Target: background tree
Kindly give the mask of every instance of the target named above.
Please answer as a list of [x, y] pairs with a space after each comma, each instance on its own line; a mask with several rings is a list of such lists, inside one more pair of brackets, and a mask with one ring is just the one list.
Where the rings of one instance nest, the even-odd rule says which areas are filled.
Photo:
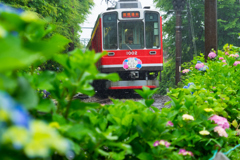
[[[199, 54], [204, 52], [205, 31], [204, 30], [204, 0], [186, 0], [185, 9], [182, 14], [182, 27], [183, 25], [182, 34], [182, 63], [188, 62], [192, 59], [194, 52], [194, 45], [196, 48], [196, 52], [199, 56]], [[222, 48], [226, 42], [235, 45], [239, 45], [240, 43], [238, 39], [238, 34], [240, 31], [240, 19], [239, 21], [240, 14], [239, 10], [240, 6], [239, 0], [219, 0], [217, 5], [218, 9], [218, 48]], [[173, 13], [173, 8], [172, 1], [166, 0], [154, 0], [156, 7], [160, 9], [163, 14], [163, 33], [164, 37], [163, 42], [164, 40], [165, 45], [168, 49], [169, 59], [175, 59], [175, 33], [176, 17], [174, 11]], [[164, 70], [162, 75], [171, 76], [164, 79], [170, 79], [176, 76], [173, 70], [171, 75], [167, 74], [166, 75]], [[187, 4], [189, 5], [189, 9], [187, 8]], [[163, 82], [164, 84], [168, 84], [167, 82]], [[194, 33], [190, 31], [193, 29]], [[176, 65], [173, 62], [172, 65]]]
[[38, 13], [39, 17], [47, 19], [49, 22], [49, 24], [53, 24], [57, 27], [53, 33], [58, 33], [66, 37], [72, 41], [69, 45], [70, 45], [69, 49], [71, 50], [76, 46], [80, 47], [79, 39], [80, 35], [77, 33], [81, 32], [81, 29], [80, 24], [84, 22], [86, 19], [86, 15], [91, 12], [90, 11], [91, 7], [94, 5], [93, 0], [38, 0], [16, 0], [12, 1], [6, 0], [0, 0], [0, 2], [4, 2], [5, 4], [9, 4], [14, 7], [23, 9], [33, 11]]

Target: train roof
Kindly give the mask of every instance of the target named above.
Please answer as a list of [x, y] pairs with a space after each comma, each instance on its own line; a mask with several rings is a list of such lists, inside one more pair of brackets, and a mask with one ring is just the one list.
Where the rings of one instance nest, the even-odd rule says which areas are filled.
[[105, 13], [116, 11], [118, 12], [127, 11], [154, 11], [159, 12], [158, 10], [154, 9], [150, 9], [150, 6], [148, 6], [142, 7], [141, 2], [140, 2], [137, 0], [120, 0], [117, 2], [116, 3], [115, 7], [111, 7], [107, 8], [107, 10], [103, 12], [102, 12], [98, 15], [100, 16]]

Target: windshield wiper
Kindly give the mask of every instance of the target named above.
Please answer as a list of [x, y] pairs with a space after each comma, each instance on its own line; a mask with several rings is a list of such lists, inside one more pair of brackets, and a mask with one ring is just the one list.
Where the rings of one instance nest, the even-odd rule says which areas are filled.
[[126, 42], [127, 47], [131, 50], [132, 53], [132, 50]]

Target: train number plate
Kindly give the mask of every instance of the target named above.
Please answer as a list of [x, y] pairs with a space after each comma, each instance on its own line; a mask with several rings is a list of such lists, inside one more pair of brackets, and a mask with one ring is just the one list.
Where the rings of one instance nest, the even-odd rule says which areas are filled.
[[126, 55], [137, 55], [137, 51], [128, 51], [130, 52], [126, 52]]

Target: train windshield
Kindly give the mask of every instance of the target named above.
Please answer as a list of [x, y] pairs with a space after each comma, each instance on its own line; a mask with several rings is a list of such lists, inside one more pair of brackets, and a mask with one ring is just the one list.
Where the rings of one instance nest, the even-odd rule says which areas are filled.
[[143, 21], [122, 21], [122, 22], [120, 21], [118, 25], [119, 35], [119, 48], [122, 49], [129, 49], [129, 47], [132, 49], [143, 49], [144, 47], [144, 25]]
[[118, 13], [116, 12], [107, 13], [103, 15], [103, 47], [105, 50], [118, 49], [141, 49], [145, 48], [150, 49], [155, 49], [160, 48], [160, 17], [159, 13], [151, 11], [147, 11], [146, 13], [145, 11], [145, 21], [141, 20], [133, 20], [129, 21], [118, 20]]
[[145, 25], [146, 41], [146, 48], [160, 48], [160, 38], [159, 31], [160, 33], [159, 27], [160, 29], [159, 24], [159, 19], [160, 15], [158, 13], [152, 12], [146, 12], [145, 15]]
[[106, 13], [108, 14], [104, 14], [103, 19], [103, 43], [104, 49], [115, 49], [119, 48], [117, 46], [117, 13]]

